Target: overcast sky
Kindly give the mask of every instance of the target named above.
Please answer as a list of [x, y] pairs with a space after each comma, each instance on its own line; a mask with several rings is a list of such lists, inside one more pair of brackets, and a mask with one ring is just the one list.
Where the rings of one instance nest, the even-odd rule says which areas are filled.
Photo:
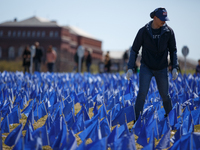
[[102, 49], [105, 51], [123, 51], [131, 46], [136, 34], [141, 27], [151, 20], [149, 16], [150, 12], [159, 7], [165, 7], [168, 12], [168, 16], [170, 20], [166, 23], [174, 30], [176, 38], [178, 52], [178, 56], [182, 56], [182, 49], [185, 45], [190, 49], [187, 58], [197, 61], [200, 57], [200, 9], [199, 10], [200, 0], [152, 0], [103, 0], [0, 0], [0, 23], [16, 19], [19, 21], [35, 16], [57, 21], [58, 25], [68, 25], [77, 27], [88, 33], [94, 37], [102, 41]]

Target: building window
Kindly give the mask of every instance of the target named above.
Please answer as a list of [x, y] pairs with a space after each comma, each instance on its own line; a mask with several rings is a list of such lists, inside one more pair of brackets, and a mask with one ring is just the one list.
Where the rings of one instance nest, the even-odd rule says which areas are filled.
[[2, 58], [2, 48], [0, 46], [0, 58]]
[[25, 37], [26, 35], [26, 31], [23, 31], [22, 36]]
[[37, 31], [37, 37], [40, 37], [40, 31]]
[[29, 30], [27, 33], [27, 37], [30, 37], [31, 33]]
[[11, 31], [8, 31], [8, 35], [10, 38], [11, 35]]
[[18, 31], [18, 34], [17, 34], [19, 38], [21, 35], [21, 31]]
[[1, 38], [3, 35], [3, 31], [1, 29], [0, 34]]
[[45, 31], [42, 31], [42, 37], [45, 37]]
[[21, 57], [25, 48], [22, 46], [20, 48], [19, 46], [18, 53], [18, 57]]
[[16, 35], [16, 31], [13, 31], [13, 37], [17, 36]]
[[8, 57], [10, 58], [14, 58], [15, 56], [15, 50], [13, 46], [11, 46], [8, 51]]
[[55, 32], [55, 37], [58, 37], [58, 31]]
[[35, 37], [35, 31], [32, 32], [32, 37]]
[[50, 31], [49, 36], [52, 37], [53, 37], [53, 31]]

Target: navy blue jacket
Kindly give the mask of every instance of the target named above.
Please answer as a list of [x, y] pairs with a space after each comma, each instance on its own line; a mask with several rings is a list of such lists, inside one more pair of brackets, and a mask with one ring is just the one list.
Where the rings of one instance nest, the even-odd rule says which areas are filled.
[[133, 43], [128, 64], [128, 69], [133, 69], [133, 66], [134, 68], [138, 53], [141, 47], [142, 47], [142, 54], [141, 63], [143, 63], [151, 69], [154, 70], [160, 70], [168, 66], [168, 52], [170, 56], [170, 61], [172, 64], [172, 68], [177, 68], [178, 66], [177, 55], [177, 51], [175, 37], [173, 30], [166, 24], [164, 24], [161, 28], [161, 34], [158, 43], [158, 47], [156, 44], [153, 38], [151, 27], [152, 21], [151, 21], [139, 30]]

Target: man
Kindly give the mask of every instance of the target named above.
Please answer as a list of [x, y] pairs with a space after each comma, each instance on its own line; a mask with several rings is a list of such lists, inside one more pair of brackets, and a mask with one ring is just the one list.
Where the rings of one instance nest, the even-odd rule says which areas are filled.
[[123, 55], [123, 69], [125, 73], [127, 70], [127, 64], [129, 59], [128, 50], [126, 50]]
[[43, 53], [39, 46], [39, 42], [35, 42], [35, 55], [33, 59], [34, 61], [35, 67], [35, 71], [40, 72], [41, 72], [41, 61], [43, 54]]
[[200, 58], [198, 61], [198, 65], [196, 67], [196, 74], [200, 74]]
[[128, 70], [126, 76], [128, 80], [129, 80], [133, 73], [133, 68], [135, 64], [137, 56], [141, 46], [142, 46], [142, 56], [140, 69], [139, 80], [139, 90], [135, 105], [136, 116], [136, 120], [138, 119], [139, 115], [143, 112], [143, 108], [146, 96], [148, 92], [151, 79], [154, 76], [156, 80], [158, 89], [163, 101], [163, 105], [166, 113], [165, 116], [166, 117], [172, 109], [171, 99], [169, 94], [168, 71], [167, 66], [168, 68], [168, 51], [170, 54], [170, 60], [172, 64], [172, 76], [174, 81], [178, 77], [177, 68], [178, 64], [177, 57], [177, 51], [175, 37], [173, 30], [167, 25], [165, 21], [168, 21], [167, 12], [165, 8], [158, 8], [151, 12], [150, 16], [153, 20], [148, 23], [143, 27], [139, 30], [133, 43], [129, 60], [128, 65]]

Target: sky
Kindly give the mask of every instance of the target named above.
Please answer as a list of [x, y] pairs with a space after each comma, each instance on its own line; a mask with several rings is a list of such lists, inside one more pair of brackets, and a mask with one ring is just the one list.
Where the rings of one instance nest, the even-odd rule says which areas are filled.
[[176, 39], [178, 57], [179, 56], [183, 57], [182, 50], [183, 46], [187, 46], [189, 49], [189, 55], [185, 58], [197, 61], [200, 57], [200, 9], [199, 10], [200, 0], [126, 0], [0, 0], [0, 23], [13, 20], [17, 18], [18, 22], [34, 16], [40, 17], [56, 21], [59, 25], [64, 26], [68, 25], [77, 27], [93, 36], [94, 37], [102, 41], [102, 51], [123, 51], [130, 48], [139, 29], [152, 20], [149, 13], [159, 7], [163, 7], [167, 9], [169, 21], [166, 22], [174, 31]]

